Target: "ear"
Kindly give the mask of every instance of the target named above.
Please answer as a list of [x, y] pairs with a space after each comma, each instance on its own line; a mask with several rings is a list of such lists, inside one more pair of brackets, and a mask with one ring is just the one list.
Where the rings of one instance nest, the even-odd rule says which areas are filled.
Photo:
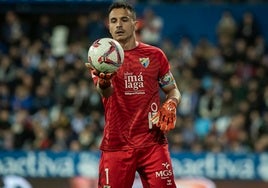
[[134, 21], [135, 23], [134, 24], [135, 30], [136, 32], [139, 28], [139, 21]]

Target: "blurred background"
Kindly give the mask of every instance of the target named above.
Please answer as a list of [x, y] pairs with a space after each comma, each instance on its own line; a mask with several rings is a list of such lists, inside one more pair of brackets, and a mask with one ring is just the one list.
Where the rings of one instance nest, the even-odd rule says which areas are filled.
[[[264, 0], [150, 0], [130, 0], [137, 11], [139, 26], [137, 34], [139, 40], [159, 47], [167, 54], [172, 70], [182, 94], [182, 101], [177, 111], [177, 124], [175, 129], [168, 134], [171, 155], [178, 188], [235, 188], [268, 187], [268, 55], [267, 51], [268, 31], [268, 3]], [[104, 120], [100, 96], [94, 89], [90, 75], [84, 64], [87, 60], [87, 51], [92, 42], [98, 38], [110, 36], [107, 30], [107, 8], [113, 0], [0, 0], [0, 176], [1, 180], [0, 187], [9, 188], [41, 188], [45, 187], [56, 188], [97, 188], [98, 150], [101, 139]], [[138, 176], [133, 187], [141, 188]]]

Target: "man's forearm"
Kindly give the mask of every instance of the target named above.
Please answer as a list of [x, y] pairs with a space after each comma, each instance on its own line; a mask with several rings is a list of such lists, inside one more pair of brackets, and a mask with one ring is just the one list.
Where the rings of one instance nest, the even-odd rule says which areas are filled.
[[173, 89], [168, 93], [166, 97], [167, 99], [171, 99], [175, 101], [177, 105], [181, 102], [181, 95], [180, 91], [176, 88]]

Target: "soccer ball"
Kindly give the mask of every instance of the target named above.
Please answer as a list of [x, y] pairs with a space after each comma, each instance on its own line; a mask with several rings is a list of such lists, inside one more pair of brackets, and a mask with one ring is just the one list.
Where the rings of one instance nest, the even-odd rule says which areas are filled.
[[111, 38], [102, 38], [97, 40], [89, 47], [88, 54], [88, 61], [92, 66], [94, 68], [100, 72], [108, 73], [112, 73], [117, 71], [119, 67], [123, 64], [124, 58], [124, 51], [120, 44], [115, 40]]

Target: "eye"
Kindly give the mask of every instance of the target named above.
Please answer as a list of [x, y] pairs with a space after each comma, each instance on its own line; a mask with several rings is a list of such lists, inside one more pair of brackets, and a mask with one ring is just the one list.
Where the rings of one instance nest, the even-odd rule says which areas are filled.
[[115, 18], [113, 18], [109, 21], [112, 23], [116, 23], [117, 19]]
[[123, 17], [122, 20], [124, 22], [128, 22], [129, 20], [129, 18], [127, 17]]

